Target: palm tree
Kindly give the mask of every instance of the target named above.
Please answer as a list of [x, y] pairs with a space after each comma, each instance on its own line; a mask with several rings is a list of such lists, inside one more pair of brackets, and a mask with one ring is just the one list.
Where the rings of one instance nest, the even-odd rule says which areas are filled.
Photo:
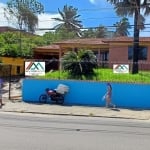
[[62, 59], [62, 65], [64, 69], [64, 70], [68, 70], [71, 76], [76, 77], [82, 76], [83, 75], [88, 77], [93, 75], [94, 74], [94, 70], [93, 70], [97, 65], [96, 57], [92, 51], [90, 50], [79, 50], [77, 51], [70, 51], [65, 54]]
[[98, 38], [102, 38], [107, 37], [107, 28], [103, 26], [99, 26], [96, 30], [96, 37]]
[[72, 31], [76, 33], [78, 36], [82, 36], [80, 34], [81, 31], [80, 30], [82, 26], [81, 23], [82, 22], [77, 19], [81, 16], [79, 15], [77, 15], [78, 8], [77, 10], [77, 8], [73, 8], [73, 6], [69, 6], [65, 5], [62, 11], [59, 8], [58, 11], [59, 13], [61, 18], [52, 18], [55, 20], [60, 22], [60, 24], [59, 24], [54, 27], [56, 30], [59, 29], [67, 29], [68, 32], [72, 32]]
[[114, 25], [116, 28], [116, 30], [114, 34], [116, 36], [128, 36], [130, 34], [128, 30], [128, 29], [132, 28], [131, 27], [127, 18], [125, 17], [123, 17], [120, 21], [115, 23]]
[[[106, 0], [109, 2], [113, 5], [114, 5], [115, 10], [118, 16], [129, 16], [134, 17], [134, 36], [133, 53], [133, 62], [132, 73], [134, 74], [138, 73], [138, 65], [139, 41], [139, 36], [140, 30], [144, 29], [144, 20], [145, 22], [144, 16], [146, 16], [150, 14], [150, 6], [149, 0]], [[142, 9], [142, 15], [140, 11], [140, 10]]]

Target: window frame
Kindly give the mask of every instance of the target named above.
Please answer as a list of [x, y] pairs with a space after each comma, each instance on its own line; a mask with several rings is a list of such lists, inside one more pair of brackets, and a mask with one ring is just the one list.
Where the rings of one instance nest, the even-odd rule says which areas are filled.
[[[147, 60], [148, 56], [148, 47], [146, 46], [139, 46], [139, 51], [138, 60], [144, 60], [142, 61]], [[133, 46], [128, 46], [128, 60], [133, 60]], [[143, 53], [142, 54], [142, 55], [139, 54]], [[144, 53], [145, 53], [145, 54], [144, 55]]]

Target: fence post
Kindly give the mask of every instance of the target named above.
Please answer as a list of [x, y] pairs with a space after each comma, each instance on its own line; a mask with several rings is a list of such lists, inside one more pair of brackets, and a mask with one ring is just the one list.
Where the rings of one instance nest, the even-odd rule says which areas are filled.
[[9, 100], [11, 100], [11, 77], [12, 65], [9, 65]]

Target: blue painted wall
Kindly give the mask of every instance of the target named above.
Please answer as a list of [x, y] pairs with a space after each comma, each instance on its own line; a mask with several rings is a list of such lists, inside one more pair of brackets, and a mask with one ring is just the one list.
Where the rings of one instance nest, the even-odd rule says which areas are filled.
[[[106, 91], [106, 84], [105, 82], [89, 81], [66, 80], [49, 80], [29, 79], [24, 79], [23, 82], [23, 86], [22, 91], [23, 101], [28, 102], [34, 102], [38, 103], [40, 94], [44, 93], [45, 88], [48, 87], [54, 89], [59, 85], [57, 84], [64, 84], [68, 85], [70, 89], [65, 98], [65, 104], [68, 105], [80, 105], [101, 106], [105, 106], [105, 102], [102, 98]], [[150, 90], [150, 85], [146, 84], [140, 84], [110, 83], [112, 84], [113, 92], [112, 98], [114, 105], [115, 103], [118, 107], [137, 108], [150, 108], [150, 98], [149, 94]]]

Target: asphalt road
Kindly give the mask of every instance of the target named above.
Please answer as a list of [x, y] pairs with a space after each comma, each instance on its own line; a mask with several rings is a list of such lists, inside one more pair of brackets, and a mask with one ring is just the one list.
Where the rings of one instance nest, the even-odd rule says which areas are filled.
[[40, 115], [31, 115], [27, 114], [21, 115], [15, 115], [4, 113], [0, 113], [0, 148], [4, 150], [65, 150], [99, 150], [97, 149], [106, 150], [133, 150], [145, 150], [149, 149], [150, 145], [149, 138], [150, 140], [150, 121], [136, 121], [120, 119], [116, 119], [85, 117], [62, 116]]

